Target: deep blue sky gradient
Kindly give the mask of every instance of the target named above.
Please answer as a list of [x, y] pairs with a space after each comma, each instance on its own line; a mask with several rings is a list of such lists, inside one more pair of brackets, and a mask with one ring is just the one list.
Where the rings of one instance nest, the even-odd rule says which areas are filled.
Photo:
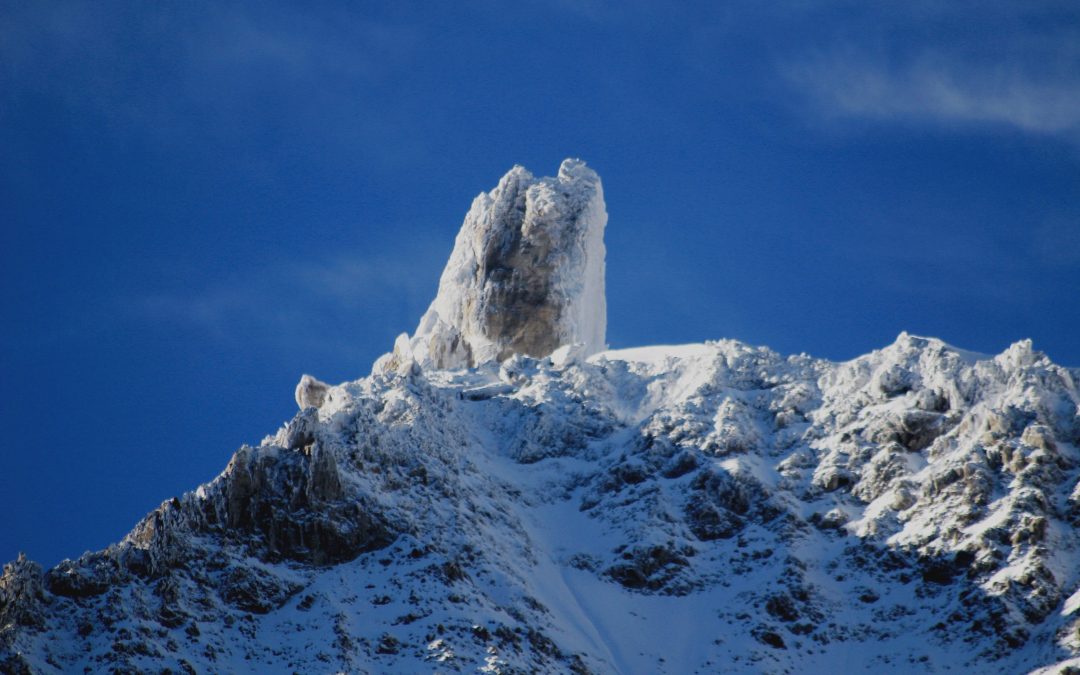
[[0, 310], [0, 429], [0, 560], [24, 551], [47, 565], [119, 539], [147, 510], [217, 474], [240, 443], [256, 443], [294, 413], [293, 386], [304, 371], [333, 382], [358, 378], [425, 310], [468, 204], [516, 162], [547, 176], [565, 156], [581, 156], [602, 175], [608, 204], [609, 341], [613, 347], [733, 338], [843, 360], [886, 345], [902, 330], [936, 336], [973, 351], [996, 352], [1025, 337], [1064, 365], [1080, 365], [1080, 14], [1074, 3], [987, 3], [743, 2], [688, 4], [595, 1], [419, 3], [47, 3], [10, 0], [0, 5]]

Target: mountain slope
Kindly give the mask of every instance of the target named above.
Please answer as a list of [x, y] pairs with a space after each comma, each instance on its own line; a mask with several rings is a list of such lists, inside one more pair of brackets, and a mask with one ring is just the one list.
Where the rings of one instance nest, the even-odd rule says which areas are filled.
[[[0, 670], [7, 672], [657, 672], [1021, 672], [1065, 661], [1080, 652], [1077, 553], [1080, 512], [1080, 372], [1057, 366], [1022, 341], [995, 357], [966, 353], [937, 340], [902, 334], [893, 345], [846, 363], [787, 355], [733, 341], [593, 353], [569, 337], [551, 354], [482, 361], [470, 368], [442, 369], [398, 345], [370, 377], [332, 387], [301, 383], [300, 403], [316, 402], [256, 447], [242, 447], [215, 481], [161, 505], [118, 544], [45, 572], [24, 558], [7, 565], [0, 580]], [[565, 306], [594, 311], [581, 283]], [[479, 285], [460, 292], [491, 299]]]

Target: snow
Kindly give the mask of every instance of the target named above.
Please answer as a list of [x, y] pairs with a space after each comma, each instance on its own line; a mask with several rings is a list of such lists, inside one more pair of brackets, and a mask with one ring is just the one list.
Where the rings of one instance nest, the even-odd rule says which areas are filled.
[[[43, 632], [16, 631], [13, 644], [38, 671], [68, 671], [119, 663], [145, 670], [183, 665], [218, 672], [297, 670], [325, 672], [566, 671], [578, 660], [594, 672], [864, 672], [930, 670], [1021, 672], [1076, 658], [1074, 635], [1080, 587], [1075, 558], [1079, 543], [1067, 515], [1078, 474], [1075, 378], [1035, 353], [969, 360], [938, 341], [901, 337], [894, 345], [846, 363], [787, 356], [733, 341], [606, 351], [581, 360], [568, 349], [548, 360], [519, 356], [472, 369], [389, 372], [326, 389], [323, 407], [306, 410], [258, 448], [243, 448], [221, 477], [155, 512], [102, 561], [137, 548], [188, 561], [166, 576], [179, 584], [176, 628], [156, 623], [165, 577], [129, 577], [104, 594], [76, 601], [53, 595]], [[220, 530], [195, 525], [202, 512], [232, 508], [240, 468], [320, 461], [331, 456], [341, 491], [394, 528], [393, 543], [329, 567], [267, 558]], [[285, 602], [263, 614], [239, 611], [224, 588], [240, 570], [267, 587], [267, 603]], [[952, 561], [960, 552], [972, 552], [970, 569], [944, 581], [924, 581], [934, 560]], [[60, 572], [71, 583], [105, 568], [92, 557]], [[12, 570], [0, 586], [33, 596], [33, 578]], [[80, 621], [103, 612], [114, 618], [81, 638]], [[289, 490], [276, 472], [260, 477], [264, 490]], [[978, 631], [996, 616], [1007, 617], [991, 632]]]
[[708, 358], [714, 354], [714, 350], [707, 344], [696, 344], [663, 345], [612, 350], [605, 351], [592, 357], [591, 361], [595, 363], [600, 360], [624, 361], [639, 363], [655, 368], [661, 368], [666, 364], [694, 358]]
[[502, 178], [494, 191], [477, 196], [465, 219], [440, 280], [438, 293], [412, 336], [399, 337], [393, 352], [377, 362], [376, 371], [394, 370], [412, 362], [427, 368], [463, 368], [506, 358], [515, 353], [545, 358], [561, 346], [580, 343], [582, 357], [601, 351], [606, 345], [605, 247], [603, 239], [607, 218], [600, 178], [580, 160], [565, 159], [555, 177], [536, 178], [523, 167], [516, 166]]
[[43, 572], [25, 558], [6, 566], [0, 580], [0, 670], [41, 672], [570, 672], [636, 673], [1045, 672], [1080, 662], [1080, 402], [1075, 373], [1056, 365], [1023, 340], [996, 356], [972, 354], [935, 339], [903, 334], [886, 347], [842, 364], [730, 341], [606, 350], [603, 234], [607, 218], [599, 178], [579, 160], [565, 160], [555, 178], [538, 178], [517, 166], [472, 204], [430, 307], [413, 336], [401, 335], [367, 378], [331, 386], [305, 374], [295, 392], [300, 413], [256, 447], [242, 446], [216, 479], [154, 510], [116, 545]]
[[310, 375], [306, 374], [302, 376], [295, 390], [295, 399], [299, 408], [302, 410], [308, 407], [312, 407], [319, 408], [325, 403], [330, 385], [320, 381]]
[[1062, 609], [1061, 614], [1065, 616], [1073, 614], [1080, 606], [1080, 590], [1076, 591], [1065, 602]]

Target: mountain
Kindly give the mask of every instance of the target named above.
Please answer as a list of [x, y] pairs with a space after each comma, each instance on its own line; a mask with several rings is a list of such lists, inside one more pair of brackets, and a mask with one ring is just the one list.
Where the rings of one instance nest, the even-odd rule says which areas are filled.
[[1080, 668], [1080, 401], [1078, 371], [1058, 366], [1023, 340], [995, 357], [965, 352], [935, 339], [904, 334], [885, 348], [842, 364], [729, 341], [605, 351], [602, 242], [606, 216], [599, 177], [581, 162], [566, 160], [555, 178], [537, 179], [518, 167], [473, 203], [433, 303], [413, 335], [403, 335], [367, 378], [332, 386], [305, 375], [296, 391], [300, 412], [272, 436], [237, 451], [218, 478], [158, 507], [118, 543], [46, 571], [23, 557], [5, 566], [0, 582], [0, 672], [338, 672], [643, 673], [1020, 672]]

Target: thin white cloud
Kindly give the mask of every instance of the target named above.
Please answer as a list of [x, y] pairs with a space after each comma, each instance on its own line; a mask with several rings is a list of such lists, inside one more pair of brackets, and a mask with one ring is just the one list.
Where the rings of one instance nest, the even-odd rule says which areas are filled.
[[904, 3], [854, 3], [849, 0], [822, 0], [805, 4], [802, 22], [833, 12], [845, 19], [822, 24], [823, 30], [791, 44], [780, 58], [780, 74], [801, 96], [804, 109], [823, 120], [850, 120], [1003, 130], [1080, 142], [1080, 13], [1075, 3], [1047, 0], [1036, 2], [944, 3], [920, 0]]
[[[421, 51], [425, 26], [367, 17], [370, 12], [331, 11], [315, 13], [289, 7], [201, 6], [182, 4], [164, 8], [155, 3], [135, 3], [104, 12], [92, 5], [26, 3], [8, 8], [0, 5], [0, 112], [22, 104], [27, 92], [60, 103], [70, 112], [123, 134], [165, 145], [229, 143], [260, 128], [286, 128], [300, 119], [318, 119], [322, 134], [316, 139], [330, 147], [350, 147], [367, 162], [396, 166], [403, 157], [423, 153], [399, 119], [410, 111], [396, 108], [391, 94]], [[399, 139], [390, 148], [385, 138]]]
[[1080, 140], [1080, 73], [1056, 77], [1015, 66], [968, 65], [943, 56], [926, 57], [906, 66], [892, 67], [869, 61], [862, 55], [854, 54], [843, 57], [816, 58], [785, 69], [788, 79], [810, 97], [818, 112], [827, 116], [864, 118], [874, 120], [1003, 125], [1025, 132]]
[[401, 260], [366, 258], [360, 255], [343, 255], [329, 260], [269, 264], [251, 270], [237, 278], [210, 285], [198, 290], [149, 294], [123, 300], [126, 314], [134, 321], [175, 325], [199, 331], [211, 338], [228, 342], [255, 339], [289, 349], [302, 348], [334, 352], [354, 350], [357, 332], [379, 332], [391, 334], [412, 330], [429, 300], [434, 297], [437, 279], [433, 275], [444, 252], [422, 245]]
[[128, 302], [128, 306], [133, 309], [140, 317], [160, 321], [166, 321], [195, 326], [207, 331], [218, 338], [225, 337], [228, 333], [227, 326], [239, 316], [255, 311], [261, 305], [256, 294], [251, 294], [250, 289], [234, 288], [215, 288], [193, 293], [165, 293], [146, 295]]

